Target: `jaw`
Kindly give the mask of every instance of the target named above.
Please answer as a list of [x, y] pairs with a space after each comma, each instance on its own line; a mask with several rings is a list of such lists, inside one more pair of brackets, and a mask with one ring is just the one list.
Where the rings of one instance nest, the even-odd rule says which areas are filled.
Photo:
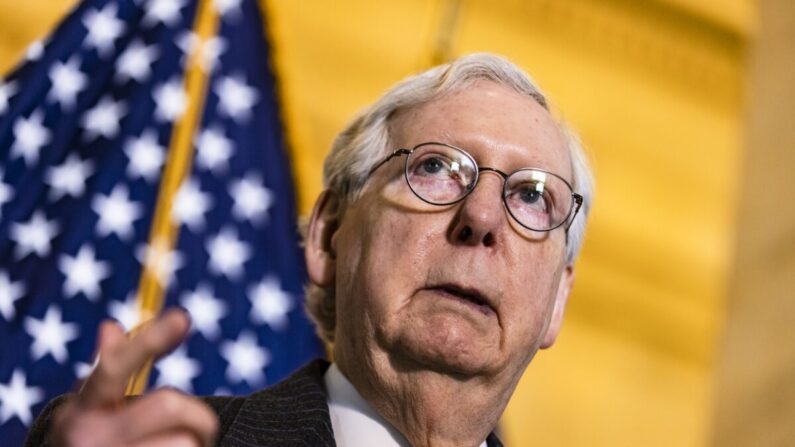
[[499, 346], [500, 337], [495, 337], [494, 345], [474, 343], [465, 335], [471, 328], [462, 328], [462, 318], [449, 313], [430, 318], [395, 337], [386, 337], [384, 331], [376, 330], [375, 337], [360, 338], [343, 346], [334, 346], [341, 370], [369, 404], [396, 428], [414, 445], [474, 445], [482, 441], [496, 425], [510, 398], [529, 359], [525, 361], [514, 358], [507, 363], [503, 360]]
[[489, 311], [485, 312], [476, 305], [454, 298], [440, 297], [438, 293], [424, 291], [417, 294], [390, 319], [376, 328], [376, 336], [379, 347], [396, 359], [408, 364], [412, 363], [439, 373], [463, 377], [494, 374], [493, 369], [501, 363], [502, 352], [502, 339], [501, 328], [496, 314]]

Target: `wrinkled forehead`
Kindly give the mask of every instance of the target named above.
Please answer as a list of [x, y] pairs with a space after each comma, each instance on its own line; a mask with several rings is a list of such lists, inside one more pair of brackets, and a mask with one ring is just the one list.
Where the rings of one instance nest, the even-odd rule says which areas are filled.
[[436, 141], [458, 146], [470, 153], [480, 164], [508, 171], [526, 167], [540, 168], [559, 174], [568, 181], [572, 180], [571, 160], [565, 137], [560, 126], [548, 111], [533, 98], [491, 81], [481, 80], [441, 95], [429, 101], [398, 110], [391, 117], [389, 123], [389, 133], [392, 149], [400, 147], [411, 148], [423, 142]]

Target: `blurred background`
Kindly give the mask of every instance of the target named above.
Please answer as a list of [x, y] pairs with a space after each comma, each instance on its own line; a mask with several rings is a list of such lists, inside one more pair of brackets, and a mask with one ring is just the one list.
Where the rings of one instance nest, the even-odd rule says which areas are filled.
[[[270, 41], [301, 214], [308, 213], [321, 187], [321, 163], [336, 133], [363, 107], [404, 76], [468, 52], [487, 51], [503, 54], [527, 70], [551, 98], [557, 113], [580, 131], [596, 174], [596, 199], [563, 332], [554, 348], [538, 355], [524, 377], [506, 413], [502, 428], [507, 445], [614, 446], [795, 446], [795, 264], [795, 2], [787, 0], [491, 0], [316, 1], [262, 0], [261, 5]], [[71, 0], [0, 1], [0, 72], [8, 73], [31, 42], [46, 35], [75, 2]]]

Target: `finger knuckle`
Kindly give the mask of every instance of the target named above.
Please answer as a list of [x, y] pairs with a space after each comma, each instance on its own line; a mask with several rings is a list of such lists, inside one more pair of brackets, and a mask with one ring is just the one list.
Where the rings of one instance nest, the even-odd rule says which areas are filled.
[[102, 419], [90, 414], [85, 414], [85, 412], [79, 412], [81, 413], [70, 419], [69, 423], [53, 429], [52, 438], [56, 441], [56, 445], [60, 445], [74, 447], [97, 447], [101, 445], [107, 445], [106, 424]]
[[210, 434], [215, 435], [218, 431], [220, 426], [220, 422], [218, 417], [215, 412], [209, 409], [206, 409], [207, 419], [206, 426]]
[[199, 427], [202, 432], [209, 437], [214, 437], [219, 428], [219, 422], [218, 417], [215, 412], [202, 403], [196, 402], [199, 407], [197, 413], [200, 427]]
[[154, 393], [158, 407], [161, 411], [168, 415], [180, 415], [184, 409], [185, 405], [185, 396], [181, 393], [173, 389], [161, 389]]
[[102, 382], [108, 381], [116, 378], [120, 373], [118, 366], [116, 366], [116, 362], [112, 361], [112, 359], [106, 359], [106, 361], [100, 361], [97, 365], [95, 369], [92, 374], [97, 379]]
[[172, 447], [201, 447], [200, 441], [194, 436], [188, 432], [184, 432], [174, 437], [168, 444]]
[[158, 352], [160, 350], [163, 343], [161, 339], [161, 335], [157, 332], [152, 331], [148, 331], [141, 334], [137, 337], [138, 341], [145, 352], [150, 353]]
[[55, 412], [53, 416], [53, 427], [58, 428], [62, 426], [68, 426], [73, 418], [74, 418], [77, 411], [76, 406], [73, 399], [71, 399], [58, 408]]

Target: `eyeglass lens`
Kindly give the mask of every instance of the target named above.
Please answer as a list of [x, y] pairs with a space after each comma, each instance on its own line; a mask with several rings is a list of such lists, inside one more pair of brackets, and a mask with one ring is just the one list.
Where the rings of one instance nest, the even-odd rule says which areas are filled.
[[[424, 144], [416, 147], [406, 159], [406, 178], [411, 189], [419, 198], [431, 204], [442, 205], [452, 204], [462, 199], [474, 188], [478, 173], [477, 164], [468, 154], [456, 148], [439, 144]], [[513, 173], [506, 179], [503, 191], [505, 204], [509, 212], [517, 222], [530, 229], [542, 231], [557, 227], [567, 219], [572, 207], [572, 195], [570, 187], [561, 178], [543, 171], [532, 169], [522, 169]]]

